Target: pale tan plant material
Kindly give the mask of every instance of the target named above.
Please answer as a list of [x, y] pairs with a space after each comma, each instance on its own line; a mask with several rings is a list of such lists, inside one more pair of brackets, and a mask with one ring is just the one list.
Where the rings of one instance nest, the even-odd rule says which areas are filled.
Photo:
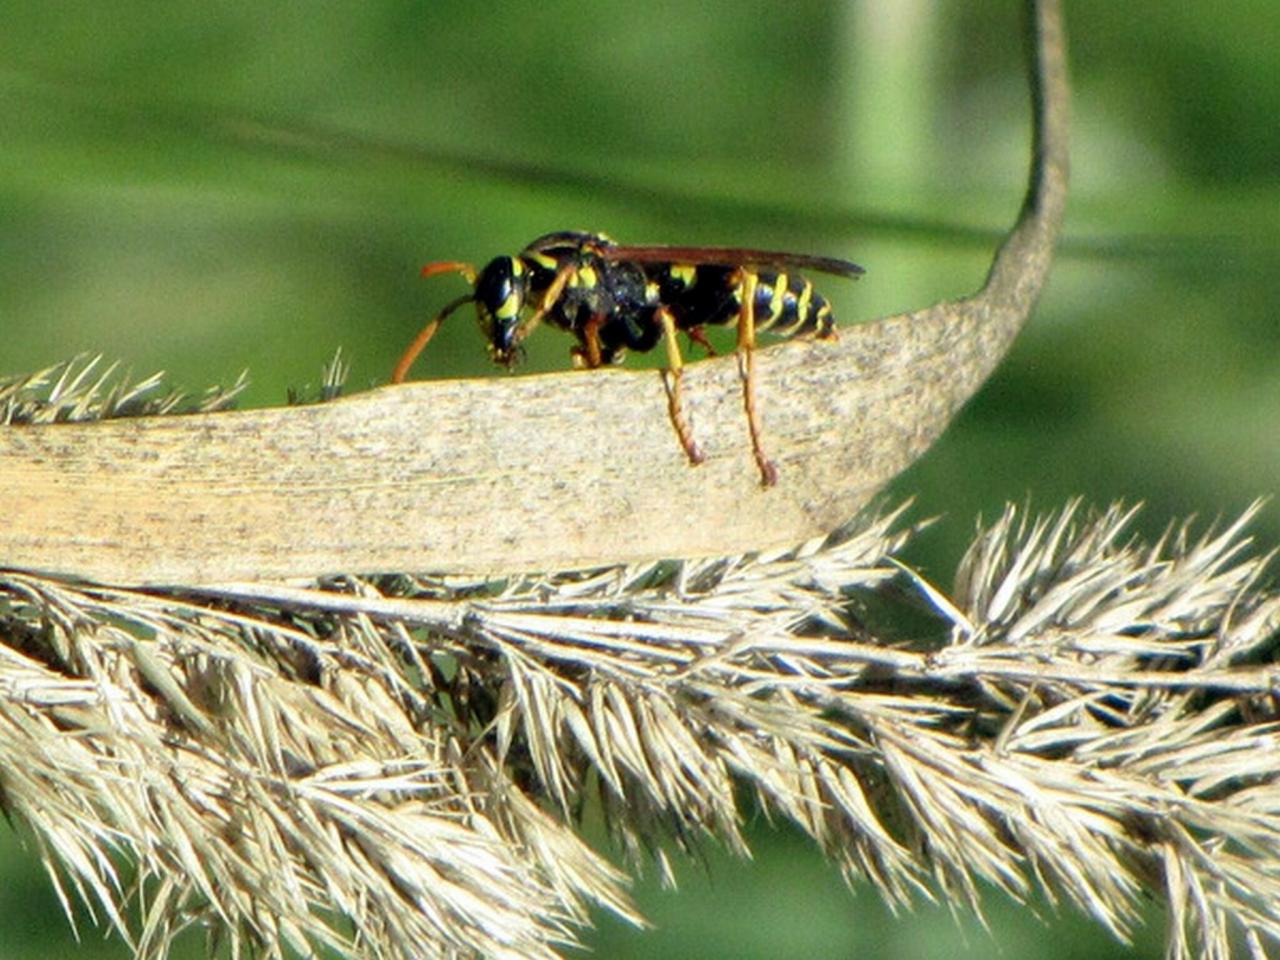
[[[1280, 937], [1280, 754], [1273, 696], [1280, 596], [1259, 585], [1265, 560], [1248, 555], [1240, 521], [1197, 540], [1182, 526], [1150, 546], [1124, 534], [1132, 509], [1087, 516], [1077, 505], [1032, 521], [1013, 509], [978, 533], [949, 595], [896, 562], [898, 513], [871, 517], [791, 552], [510, 579], [344, 578], [295, 585], [233, 584], [184, 592], [117, 589], [13, 572], [0, 576], [0, 776], [4, 808], [30, 826], [52, 875], [115, 927], [142, 957], [163, 957], [182, 928], [199, 925], [239, 956], [333, 945], [353, 957], [551, 957], [585, 922], [592, 901], [640, 923], [626, 896], [624, 875], [584, 844], [574, 827], [584, 807], [597, 804], [627, 854], [657, 856], [713, 837], [745, 855], [741, 786], [810, 835], [850, 878], [867, 877], [894, 905], [932, 896], [978, 909], [981, 880], [1022, 899], [1038, 888], [1070, 902], [1124, 939], [1146, 895], [1168, 903], [1169, 957], [1228, 957], [1232, 936], [1261, 954]], [[902, 622], [902, 606], [935, 610], [935, 629], [896, 635], [869, 624]]]
[[[213, 387], [197, 399], [166, 385], [161, 372], [134, 383], [116, 362], [103, 367], [102, 356], [79, 356], [31, 374], [0, 379], [0, 426], [85, 422], [180, 413], [209, 413], [230, 408], [249, 382], [244, 372], [229, 388]], [[343, 370], [340, 355], [325, 370]]]

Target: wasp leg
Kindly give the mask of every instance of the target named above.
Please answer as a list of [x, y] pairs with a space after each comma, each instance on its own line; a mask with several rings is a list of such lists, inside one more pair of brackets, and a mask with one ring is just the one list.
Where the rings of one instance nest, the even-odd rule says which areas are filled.
[[664, 383], [668, 396], [669, 416], [681, 445], [692, 465], [705, 461], [705, 456], [693, 437], [692, 431], [683, 409], [681, 384], [684, 364], [679, 348], [674, 318], [666, 308], [659, 308], [655, 315], [662, 327], [668, 358], [668, 369], [664, 371]]
[[588, 367], [594, 369], [599, 367], [603, 364], [602, 350], [599, 333], [604, 318], [604, 314], [594, 314], [584, 324], [582, 335], [584, 345], [586, 362]]
[[777, 468], [764, 452], [761, 437], [761, 428], [755, 393], [755, 337], [754, 306], [757, 284], [757, 275], [749, 270], [743, 270], [740, 289], [741, 303], [738, 325], [738, 351], [740, 370], [744, 386], [744, 403], [754, 457], [761, 475], [762, 484], [767, 487], [775, 485], [778, 478]]
[[575, 369], [596, 369], [602, 366], [604, 361], [602, 348], [599, 337], [599, 331], [604, 319], [604, 314], [596, 314], [589, 318], [584, 325], [580, 336], [582, 341], [581, 345], [575, 346], [570, 350], [572, 362]]
[[558, 271], [535, 311], [520, 327], [517, 338], [517, 343], [525, 340], [540, 323], [545, 316], [560, 298], [566, 286], [576, 269], [573, 264], [567, 264]]
[[687, 329], [685, 332], [691, 343], [701, 346], [709, 357], [714, 357], [718, 355], [716, 350], [707, 337], [703, 327], [700, 325]]
[[570, 349], [571, 360], [574, 369], [593, 369], [607, 365], [619, 365], [624, 361], [626, 353], [625, 349], [620, 347], [613, 349], [610, 353], [605, 354], [602, 345], [598, 364], [591, 365], [589, 352], [585, 347], [578, 345]]

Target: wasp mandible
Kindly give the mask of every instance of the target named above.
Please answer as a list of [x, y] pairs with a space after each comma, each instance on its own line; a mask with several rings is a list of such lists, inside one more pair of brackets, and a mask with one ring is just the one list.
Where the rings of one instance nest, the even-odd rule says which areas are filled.
[[677, 339], [678, 331], [714, 355], [703, 328], [707, 325], [735, 325], [745, 407], [753, 453], [765, 487], [777, 482], [777, 469], [764, 452], [756, 400], [754, 352], [757, 332], [768, 331], [786, 337], [805, 335], [831, 340], [836, 338], [832, 306], [797, 269], [856, 278], [864, 272], [860, 266], [841, 259], [739, 248], [619, 245], [604, 234], [562, 230], [540, 237], [515, 256], [498, 256], [478, 271], [471, 264], [454, 261], [431, 262], [421, 270], [424, 278], [457, 271], [472, 285], [472, 291], [448, 303], [409, 345], [392, 372], [392, 382], [399, 383], [447, 316], [472, 301], [493, 362], [512, 370], [523, 356], [523, 341], [544, 321], [573, 334], [577, 342], [570, 350], [575, 366], [593, 368], [620, 361], [627, 350], [649, 351], [662, 339], [668, 352], [664, 377], [671, 421], [687, 458], [696, 465], [704, 459], [683, 410], [681, 383], [684, 362]]

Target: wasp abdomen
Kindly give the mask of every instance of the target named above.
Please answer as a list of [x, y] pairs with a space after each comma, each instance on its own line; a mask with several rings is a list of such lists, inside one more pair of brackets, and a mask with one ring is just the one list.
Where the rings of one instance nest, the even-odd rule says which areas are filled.
[[761, 271], [757, 275], [754, 308], [755, 329], [786, 337], [811, 334], [821, 338], [830, 336], [834, 328], [834, 317], [830, 303], [820, 294], [815, 291], [811, 282], [801, 275]]

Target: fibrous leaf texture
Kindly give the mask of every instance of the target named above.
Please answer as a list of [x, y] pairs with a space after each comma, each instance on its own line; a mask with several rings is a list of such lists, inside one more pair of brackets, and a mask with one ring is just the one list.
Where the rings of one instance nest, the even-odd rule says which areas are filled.
[[[236, 956], [301, 956], [329, 946], [352, 958], [550, 958], [575, 941], [594, 903], [639, 923], [621, 864], [667, 859], [712, 840], [745, 854], [744, 818], [757, 808], [798, 825], [853, 883], [869, 882], [897, 907], [927, 897], [979, 909], [986, 885], [1022, 899], [1039, 890], [1127, 938], [1148, 896], [1166, 903], [1168, 956], [1224, 958], [1243, 950], [1262, 957], [1280, 941], [1280, 751], [1274, 695], [1280, 602], [1243, 530], [1254, 512], [1197, 534], [1188, 523], [1149, 543], [1130, 533], [1134, 509], [1071, 504], [1049, 516], [1014, 507], [979, 529], [950, 589], [930, 583], [895, 558], [911, 534], [899, 509], [863, 515], [828, 537], [787, 552], [498, 579], [398, 575], [147, 590], [125, 589], [14, 570], [0, 572], [0, 805], [28, 827], [62, 895], [117, 929], [140, 958], [164, 958], [178, 933], [195, 925]], [[616, 847], [596, 852], [580, 836], [583, 815], [602, 818]]]

